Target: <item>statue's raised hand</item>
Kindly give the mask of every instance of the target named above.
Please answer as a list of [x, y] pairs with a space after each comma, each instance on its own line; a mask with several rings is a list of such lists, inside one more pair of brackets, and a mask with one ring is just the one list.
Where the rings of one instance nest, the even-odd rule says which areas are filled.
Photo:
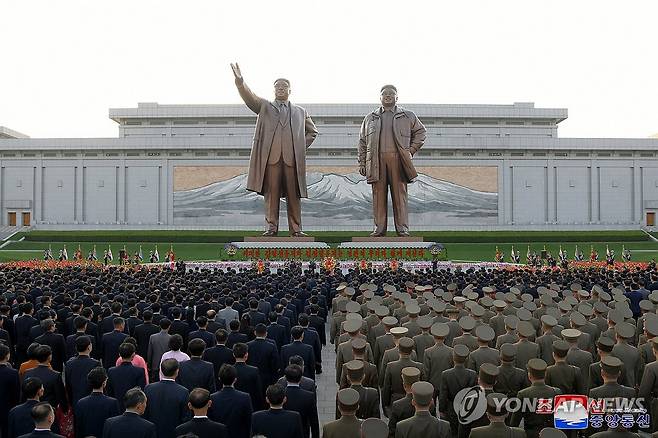
[[241, 82], [244, 80], [243, 79], [239, 65], [238, 66], [237, 61], [235, 64], [231, 63], [230, 65], [232, 69], [236, 82]]

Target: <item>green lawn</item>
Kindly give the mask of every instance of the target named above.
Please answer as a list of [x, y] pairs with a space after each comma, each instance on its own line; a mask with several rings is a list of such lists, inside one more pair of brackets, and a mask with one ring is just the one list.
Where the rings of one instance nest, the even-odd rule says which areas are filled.
[[[116, 261], [120, 249], [125, 246], [131, 256], [142, 246], [143, 256], [148, 259], [149, 252], [157, 245], [162, 261], [172, 242], [177, 257], [186, 260], [229, 260], [223, 249], [225, 242], [240, 240], [246, 235], [260, 235], [258, 231], [247, 232], [231, 231], [130, 231], [35, 231], [14, 235], [10, 243], [0, 249], [0, 261], [41, 259], [45, 248], [51, 245], [55, 258], [65, 243], [70, 259], [80, 244], [85, 258], [95, 243], [98, 257], [102, 258], [103, 252], [110, 244]], [[520, 252], [523, 263], [528, 245], [538, 253], [545, 247], [557, 258], [560, 243], [572, 260], [576, 243], [587, 259], [592, 244], [598, 252], [600, 260], [604, 260], [606, 244], [616, 253], [617, 260], [621, 259], [622, 245], [631, 250], [635, 261], [647, 261], [658, 256], [658, 243], [651, 241], [642, 231], [578, 232], [513, 232], [509, 231], [491, 232], [416, 232], [427, 240], [445, 244], [448, 260], [493, 261], [496, 246], [505, 253], [505, 261], [509, 261], [509, 255], [512, 244]], [[365, 232], [317, 232], [310, 234], [334, 247], [340, 242], [349, 241], [352, 236], [369, 234]], [[23, 241], [15, 241], [23, 237]]]

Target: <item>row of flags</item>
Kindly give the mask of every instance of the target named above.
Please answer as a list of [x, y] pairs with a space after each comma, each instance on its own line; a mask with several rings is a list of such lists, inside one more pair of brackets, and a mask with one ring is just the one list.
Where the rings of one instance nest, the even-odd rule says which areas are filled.
[[[512, 244], [510, 255], [510, 260], [514, 263], [520, 263], [520, 252], [515, 250]], [[578, 261], [584, 261], [585, 257], [583, 253], [579, 248], [577, 244], [575, 247], [573, 260]], [[558, 257], [561, 263], [568, 261], [568, 253], [559, 245]], [[622, 245], [622, 259], [626, 262], [630, 261], [632, 256], [630, 250], [626, 249], [624, 245]], [[537, 254], [532, 250], [529, 244], [527, 248], [526, 259], [527, 261], [531, 261], [537, 258]], [[606, 245], [606, 261], [610, 262], [614, 262], [615, 252]], [[598, 253], [591, 244], [589, 259], [589, 261], [598, 261], [599, 257]], [[498, 262], [504, 262], [504, 253], [496, 245], [495, 260]], [[542, 251], [542, 258], [552, 258], [551, 254], [546, 249], [545, 244]]]
[[[155, 247], [149, 254], [149, 262], [156, 263], [160, 261], [160, 256], [157, 244]], [[103, 256], [103, 260], [107, 263], [114, 260], [114, 256], [110, 245], [109, 244], [107, 250], [104, 250]], [[70, 260], [66, 246], [65, 244], [62, 249], [60, 249], [57, 259], [60, 261]], [[94, 261], [98, 260], [97, 249], [95, 244], [89, 252], [86, 259], [90, 261]], [[132, 259], [136, 262], [142, 262], [144, 258], [142, 247], [140, 244], [138, 251], [137, 251]], [[54, 260], [55, 258], [53, 254], [52, 248], [50, 245], [44, 252], [44, 260]], [[83, 254], [80, 244], [73, 255], [73, 260], [83, 261]], [[171, 262], [175, 261], [175, 254], [173, 250], [173, 245], [171, 245], [169, 250], [166, 255], [166, 261]], [[130, 258], [125, 245], [120, 252], [120, 258], [126, 260]]]

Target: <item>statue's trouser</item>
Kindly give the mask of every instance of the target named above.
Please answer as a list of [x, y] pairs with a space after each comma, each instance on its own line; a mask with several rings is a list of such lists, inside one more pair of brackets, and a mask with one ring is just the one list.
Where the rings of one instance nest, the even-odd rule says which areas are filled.
[[385, 234], [387, 227], [387, 206], [388, 191], [390, 187], [396, 233], [405, 233], [409, 231], [408, 220], [408, 212], [407, 205], [408, 201], [407, 188], [407, 184], [405, 180], [400, 158], [398, 152], [381, 153], [379, 157], [379, 180], [372, 184], [373, 206], [373, 212], [375, 227], [375, 231], [379, 234]]
[[286, 199], [289, 229], [290, 233], [301, 232], [301, 201], [297, 184], [297, 178], [295, 166], [290, 166], [284, 163], [284, 160], [280, 160], [275, 164], [267, 164], [264, 178], [264, 200], [265, 218], [268, 227], [268, 231], [278, 232], [279, 224], [280, 199], [283, 193]]

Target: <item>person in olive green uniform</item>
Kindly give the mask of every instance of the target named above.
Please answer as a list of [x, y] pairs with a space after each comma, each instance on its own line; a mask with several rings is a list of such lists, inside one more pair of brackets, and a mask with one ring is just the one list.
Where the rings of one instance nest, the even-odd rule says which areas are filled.
[[355, 416], [358, 409], [360, 396], [356, 390], [349, 388], [339, 390], [337, 396], [339, 409], [341, 414], [341, 418], [337, 420], [329, 422], [323, 426], [322, 438], [339, 438], [358, 437], [361, 432], [361, 425], [362, 421]]
[[627, 372], [629, 386], [636, 387], [639, 383], [641, 379], [640, 373], [642, 364], [641, 363], [640, 353], [637, 348], [629, 344], [634, 336], [635, 331], [633, 326], [629, 323], [623, 322], [615, 326], [616, 338], [616, 344], [613, 348], [612, 355], [618, 358], [622, 361]]
[[384, 353], [388, 350], [395, 347], [395, 339], [391, 331], [398, 323], [397, 317], [387, 316], [382, 319], [385, 329], [385, 333], [377, 337], [376, 336], [373, 352], [375, 362], [374, 364], [379, 368]]
[[[619, 398], [630, 399], [636, 397], [636, 392], [634, 388], [623, 386], [617, 382], [623, 365], [621, 360], [613, 356], [606, 356], [601, 359], [601, 371], [604, 384], [589, 391], [589, 395], [590, 399]], [[605, 422], [602, 428], [606, 428]], [[595, 431], [595, 429], [590, 430]]]
[[[517, 397], [521, 399], [553, 398], [560, 393], [559, 389], [546, 384], [545, 379], [547, 368], [546, 362], [541, 359], [531, 359], [528, 363], [528, 378], [531, 383], [529, 387], [518, 392]], [[522, 420], [528, 438], [537, 438], [540, 432], [543, 428], [552, 426], [554, 421], [552, 414], [539, 414], [532, 412], [525, 412], [521, 409], [513, 413], [510, 423], [513, 426], [518, 426]], [[566, 357], [566, 347], [564, 354]], [[556, 341], [560, 343], [565, 341]]]
[[384, 372], [384, 383], [382, 389], [382, 404], [385, 413], [388, 417], [389, 410], [393, 402], [405, 396], [402, 379], [402, 369], [409, 366], [417, 368], [420, 372], [422, 380], [424, 376], [423, 364], [418, 362], [413, 361], [410, 357], [414, 347], [413, 340], [407, 337], [404, 337], [399, 341], [398, 346], [400, 357], [398, 360], [388, 363]]
[[[645, 405], [650, 408], [651, 419], [652, 425], [651, 430], [655, 432], [658, 428], [658, 361], [654, 361], [645, 367], [638, 392], [638, 397], [645, 399]], [[654, 350], [654, 354], [658, 356], [658, 337], [654, 337], [651, 341]]]
[[543, 334], [536, 339], [536, 342], [540, 349], [540, 358], [546, 362], [549, 366], [554, 364], [554, 361], [552, 353], [552, 346], [553, 342], [561, 339], [552, 332], [554, 327], [557, 326], [557, 319], [553, 316], [545, 314], [541, 317], [542, 329]]
[[361, 427], [361, 433], [360, 438], [381, 438], [385, 437], [388, 432], [388, 426], [383, 420], [374, 418], [370, 418], [363, 421]]
[[519, 322], [519, 318], [515, 315], [510, 315], [504, 316], [503, 314], [504, 318], [504, 323], [505, 333], [497, 337], [496, 342], [496, 348], [500, 348], [503, 344], [508, 343], [515, 344], [519, 339], [517, 332], [517, 327]]
[[[588, 389], [592, 389], [600, 386], [604, 384], [601, 371], [601, 361], [598, 361], [590, 365], [589, 376], [589, 380]], [[606, 336], [600, 336], [597, 342], [598, 351], [601, 359], [607, 356], [612, 356], [612, 350], [615, 344], [613, 340]], [[618, 380], [621, 385], [628, 386], [626, 372], [623, 366]]]
[[542, 429], [539, 434], [539, 438], [567, 438], [566, 434], [562, 431], [558, 429], [551, 427], [547, 427], [543, 429]]
[[[396, 401], [392, 404], [388, 425], [389, 429], [389, 437], [394, 438], [396, 426], [398, 422], [412, 417], [415, 411], [412, 402], [413, 401], [411, 386], [421, 379], [420, 372], [416, 367], [407, 367], [402, 370], [402, 374], [404, 389], [406, 393], [405, 397]], [[436, 416], [435, 404], [433, 402], [430, 407], [430, 414]]]
[[[489, 363], [485, 363], [479, 368], [478, 379], [478, 384], [484, 391], [484, 396], [494, 393], [494, 386], [499, 373], [497, 366]], [[473, 428], [489, 425], [489, 420], [484, 412], [481, 417], [476, 419], [469, 423], [465, 424], [459, 423], [458, 428], [458, 438], [467, 438]]]
[[578, 345], [578, 340], [582, 338], [583, 334], [580, 330], [574, 329], [564, 329], [561, 333], [564, 340], [569, 343], [569, 350], [566, 357], [567, 364], [575, 366], [579, 368], [581, 377], [585, 383], [589, 381], [589, 368], [593, 361], [592, 353], [582, 350]]
[[[377, 370], [376, 366], [371, 363], [366, 361], [365, 358], [367, 342], [360, 338], [357, 338], [351, 341], [352, 351], [354, 359], [363, 362], [365, 376], [362, 383], [364, 387], [373, 388], [379, 391]], [[343, 389], [349, 387], [345, 365], [343, 365], [341, 372], [341, 376], [339, 389]]]
[[495, 333], [493, 329], [487, 325], [479, 325], [475, 331], [479, 348], [469, 354], [468, 367], [476, 371], [485, 363], [489, 363], [496, 366], [500, 365], [500, 354], [498, 350], [489, 347], [489, 343], [494, 339]]
[[[365, 336], [360, 333], [360, 330], [362, 326], [362, 321], [357, 319], [349, 319], [343, 324], [343, 328], [350, 335], [350, 339], [343, 342], [338, 345], [336, 360], [336, 383], [340, 384], [341, 373], [343, 364], [348, 362], [354, 359], [351, 342], [355, 339], [362, 339], [366, 341]], [[373, 360], [373, 356], [372, 352], [369, 348], [369, 345], [366, 345], [365, 361], [369, 361]]]
[[425, 315], [418, 318], [418, 325], [422, 331], [420, 334], [412, 337], [415, 345], [415, 350], [418, 362], [424, 363], [424, 355], [426, 351], [435, 345], [435, 341], [433, 337], [430, 333], [430, 329], [433, 324], [432, 318], [428, 315]]
[[563, 394], [585, 394], [584, 384], [578, 367], [570, 365], [566, 363], [566, 357], [569, 350], [569, 345], [566, 341], [561, 340], [553, 342], [553, 353], [555, 364], [550, 366], [546, 370], [546, 385], [558, 387]]
[[502, 393], [509, 397], [515, 397], [520, 390], [530, 385], [527, 377], [527, 373], [523, 370], [514, 366], [516, 355], [516, 346], [513, 344], [504, 344], [500, 347], [502, 364], [498, 367], [499, 373], [494, 389], [497, 393]]
[[506, 426], [505, 422], [508, 415], [505, 404], [506, 395], [499, 393], [487, 394], [487, 409], [486, 414], [490, 424], [486, 426], [477, 427], [472, 429], [468, 438], [526, 438], [526, 433], [522, 428]]
[[438, 419], [430, 414], [429, 409], [433, 401], [434, 391], [434, 387], [428, 382], [420, 381], [412, 384], [412, 402], [415, 409], [415, 415], [412, 417], [399, 422], [396, 427], [395, 438], [450, 438], [450, 425], [447, 421]]
[[461, 336], [456, 337], [453, 341], [452, 346], [462, 344], [467, 346], [471, 352], [478, 348], [477, 338], [470, 333], [475, 327], [476, 322], [472, 317], [467, 315], [460, 318], [459, 321], [459, 326], [463, 333]]
[[517, 348], [516, 360], [515, 363], [516, 367], [526, 370], [526, 365], [529, 360], [534, 358], [538, 358], [540, 353], [539, 350], [539, 346], [534, 342], [529, 339], [535, 336], [536, 332], [531, 323], [527, 321], [520, 321], [517, 326], [517, 330], [519, 337], [519, 341], [515, 344]]
[[454, 409], [453, 401], [458, 392], [465, 388], [475, 386], [477, 383], [478, 376], [476, 372], [464, 366], [469, 354], [469, 348], [462, 344], [458, 344], [453, 349], [453, 357], [454, 367], [443, 372], [440, 379], [440, 386], [438, 398], [439, 402], [439, 410], [443, 418], [447, 418], [451, 426], [452, 436], [456, 436], [458, 432], [458, 420], [457, 415]]
[[[380, 418], [379, 402], [380, 403], [379, 393], [376, 389], [364, 387], [362, 384], [365, 374], [364, 362], [359, 360], [352, 360], [344, 365], [349, 383], [351, 388], [355, 390], [359, 393], [359, 407], [356, 413], [356, 417], [360, 419], [373, 418]], [[338, 408], [338, 403], [337, 401], [336, 419], [341, 418], [341, 412]]]
[[444, 340], [449, 333], [449, 326], [445, 323], [434, 323], [431, 328], [431, 334], [434, 339], [435, 345], [425, 351], [423, 363], [427, 379], [435, 388], [435, 398], [438, 396], [442, 372], [453, 367], [453, 349], [445, 344]]

